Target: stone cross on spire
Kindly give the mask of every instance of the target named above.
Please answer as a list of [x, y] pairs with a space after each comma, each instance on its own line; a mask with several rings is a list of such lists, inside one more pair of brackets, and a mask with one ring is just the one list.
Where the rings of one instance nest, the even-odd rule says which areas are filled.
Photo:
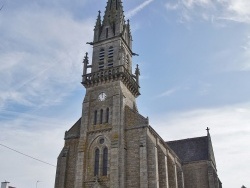
[[207, 129], [206, 129], [209, 134], [209, 132], [210, 128], [208, 126]]

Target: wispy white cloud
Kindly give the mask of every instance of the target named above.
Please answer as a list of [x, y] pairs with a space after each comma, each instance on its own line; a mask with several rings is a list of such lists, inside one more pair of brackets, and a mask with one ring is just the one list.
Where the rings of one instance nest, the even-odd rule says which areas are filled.
[[24, 11], [18, 10], [12, 11], [0, 23], [1, 29], [0, 34], [6, 38], [0, 45], [1, 54], [0, 71], [0, 106], [3, 107], [12, 102], [24, 105], [34, 105], [41, 106], [49, 104], [54, 104], [58, 102], [65, 96], [69, 94], [74, 88], [74, 83], [79, 83], [81, 79], [82, 64], [81, 63], [84, 52], [89, 50], [88, 48], [82, 49], [85, 42], [91, 38], [93, 26], [91, 21], [87, 21], [75, 20], [70, 14], [66, 13], [62, 15], [60, 12], [45, 10], [41, 10], [34, 15], [32, 9]]
[[[225, 20], [246, 23], [250, 24], [250, 1], [246, 0], [219, 0], [215, 1], [209, 0], [179, 0], [176, 2], [172, 2], [170, 1], [165, 4], [165, 7], [169, 10], [178, 10], [182, 11], [181, 16], [184, 14], [185, 16], [185, 17], [180, 17], [182, 21], [187, 21], [191, 21], [190, 17], [203, 18], [208, 21], [221, 20]], [[185, 19], [186, 16], [188, 19], [186, 20]], [[204, 14], [206, 14], [205, 18]]]
[[[70, 114], [67, 118], [62, 120], [62, 115], [55, 115], [55, 119], [36, 115], [37, 114], [48, 112], [52, 106], [59, 103], [77, 87], [77, 83], [81, 82], [82, 59], [86, 51], [90, 51], [90, 47], [82, 45], [92, 38], [94, 21], [77, 19], [71, 13], [66, 10], [65, 11], [43, 7], [42, 9], [35, 3], [31, 3], [25, 4], [25, 8], [21, 6], [16, 8], [6, 10], [1, 16], [0, 27], [0, 35], [3, 39], [0, 44], [0, 117], [1, 131], [0, 142], [13, 148], [42, 160], [56, 165], [56, 160], [61, 148], [63, 147], [63, 140], [64, 132], [75, 122], [71, 120], [75, 113]], [[0, 166], [5, 170], [0, 172], [1, 177], [11, 182], [13, 186], [22, 187], [27, 187], [27, 183], [32, 186], [38, 180], [42, 181], [40, 186], [49, 187], [53, 187], [55, 174], [56, 169], [12, 152], [0, 146], [1, 153], [0, 160]], [[68, 104], [66, 111], [68, 110], [73, 111]], [[34, 10], [38, 10], [34, 15]]]
[[141, 4], [133, 9], [127, 12], [126, 15], [127, 18], [131, 18], [141, 11], [142, 10], [147, 6], [155, 0], [147, 0]]
[[242, 70], [245, 71], [250, 71], [250, 36], [248, 36], [246, 41], [247, 41], [243, 49], [244, 49], [243, 54], [243, 61], [242, 59], [243, 63]]
[[180, 89], [178, 88], [173, 88], [171, 89], [170, 89], [156, 96], [157, 98], [170, 96], [171, 95], [178, 91]]
[[180, 5], [179, 2], [175, 3], [177, 2], [172, 3], [168, 2], [165, 4], [165, 6], [167, 9], [168, 10], [175, 10], [179, 9]]
[[211, 0], [180, 0], [176, 1], [170, 1], [165, 4], [166, 8], [169, 10], [176, 10], [182, 8], [192, 9], [193, 8], [197, 6], [200, 6], [205, 7], [212, 4]]
[[[67, 130], [74, 124], [76, 120], [73, 113], [67, 115], [67, 117], [60, 115], [56, 115], [52, 118], [42, 116], [32, 112], [26, 113], [2, 110], [0, 114], [1, 133], [0, 138], [0, 143], [26, 154], [51, 164], [56, 165], [57, 161], [57, 157], [63, 147], [64, 141], [63, 139], [65, 130]], [[36, 180], [42, 181], [44, 187], [53, 187], [54, 184], [56, 168], [39, 162], [26, 157], [0, 146], [1, 155], [0, 158], [0, 166], [5, 170], [0, 171], [0, 177], [11, 182], [12, 186], [23, 187], [27, 187], [27, 184], [35, 184]], [[71, 113], [74, 109], [70, 109]], [[66, 108], [73, 108], [69, 106]]]
[[192, 21], [196, 15], [197, 14], [199, 14], [199, 17], [201, 17], [207, 20], [211, 19], [209, 15], [206, 10], [207, 9], [213, 9], [213, 2], [212, 4], [211, 0], [179, 0], [177, 1], [168, 1], [165, 5], [165, 6], [167, 10], [176, 11], [180, 11], [180, 15], [179, 22], [183, 23]]
[[[238, 47], [238, 52], [236, 53], [229, 49], [224, 52], [220, 52], [220, 56], [221, 55], [224, 57], [222, 58], [231, 57], [230, 62], [224, 62], [223, 63], [225, 67], [224, 67], [224, 71], [230, 72], [233, 71], [241, 71], [245, 72], [246, 71], [250, 71], [250, 37], [248, 36], [241, 36], [244, 40], [243, 45]], [[225, 64], [225, 63], [228, 65], [226, 67]]]
[[[230, 28], [230, 32], [234, 32], [236, 37], [231, 38], [232, 43], [222, 49], [215, 52], [212, 58], [215, 60], [216, 64], [217, 70], [226, 71], [250, 71], [250, 48], [249, 39], [246, 38], [246, 32], [242, 30], [244, 26], [249, 26], [250, 22], [250, 0], [182, 0], [174, 1], [168, 0], [165, 6], [168, 11], [176, 11], [178, 14], [178, 21], [181, 23], [196, 23], [201, 21], [204, 22], [208, 22], [212, 23], [215, 28], [220, 28], [222, 29], [236, 22], [241, 25], [237, 28], [236, 26], [234, 29]], [[214, 56], [221, 56], [218, 61]], [[242, 40], [247, 42], [244, 44], [239, 44], [240, 42], [243, 43]], [[238, 49], [235, 43], [239, 43]], [[224, 65], [219, 69], [217, 68], [221, 65]]]
[[186, 7], [191, 8], [195, 6], [206, 6], [212, 3], [211, 2], [210, 0], [182, 0], [182, 2]]
[[[43, 161], [56, 165], [56, 160], [61, 148], [63, 147], [63, 133], [68, 126], [64, 123], [55, 120], [36, 117], [37, 118], [27, 118], [23, 117], [20, 119], [15, 121], [11, 120], [5, 122], [1, 121], [1, 130], [0, 143], [26, 154], [30, 155]], [[0, 172], [0, 176], [4, 179], [10, 181], [12, 186], [23, 187], [27, 187], [27, 183], [34, 185], [37, 180], [42, 181], [44, 187], [53, 187], [56, 168], [39, 162], [26, 157], [0, 146], [1, 155], [0, 158], [0, 166], [6, 170]], [[25, 122], [29, 128], [25, 128], [22, 126], [24, 119], [28, 120]], [[33, 129], [35, 124], [40, 129]], [[7, 125], [8, 122], [12, 122], [11, 123]], [[48, 125], [50, 127], [48, 130]]]
[[248, 22], [249, 24], [250, 20], [250, 1], [248, 0], [230, 0], [228, 4], [228, 10], [233, 13], [234, 13], [235, 18], [239, 18], [237, 19], [243, 22]]

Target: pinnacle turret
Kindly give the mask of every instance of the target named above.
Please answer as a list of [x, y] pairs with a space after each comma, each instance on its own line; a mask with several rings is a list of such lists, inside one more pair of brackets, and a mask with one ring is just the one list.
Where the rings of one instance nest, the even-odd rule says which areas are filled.
[[92, 67], [92, 65], [89, 65], [89, 61], [88, 54], [87, 52], [83, 60], [83, 76], [82, 74], [83, 78], [83, 83], [86, 79], [87, 69]]
[[139, 84], [139, 80], [140, 72], [139, 65], [137, 63], [135, 73], [135, 78], [138, 85], [141, 85]]
[[94, 42], [98, 41], [101, 33], [102, 27], [101, 12], [102, 11], [98, 11], [99, 13], [97, 18], [96, 23], [94, 30]]
[[101, 18], [101, 12], [99, 9], [98, 14], [99, 12], [97, 19], [95, 27], [95, 29], [99, 29], [100, 28], [102, 24], [101, 21], [102, 21]]

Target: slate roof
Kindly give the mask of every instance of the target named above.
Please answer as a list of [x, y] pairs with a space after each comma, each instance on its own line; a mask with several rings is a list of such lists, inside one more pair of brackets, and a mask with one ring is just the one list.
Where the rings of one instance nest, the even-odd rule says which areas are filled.
[[166, 142], [169, 146], [177, 155], [183, 162], [188, 162], [204, 160], [209, 160], [209, 156], [208, 137], [206, 136], [202, 137], [190, 138], [189, 139], [179, 140]]
[[65, 140], [74, 138], [78, 138], [80, 135], [81, 117], [69, 130], [65, 132], [65, 138], [64, 138]]

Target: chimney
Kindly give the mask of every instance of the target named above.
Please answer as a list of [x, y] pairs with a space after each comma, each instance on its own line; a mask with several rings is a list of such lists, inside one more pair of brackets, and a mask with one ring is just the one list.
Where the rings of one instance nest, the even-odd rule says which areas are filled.
[[1, 183], [1, 188], [8, 188], [8, 186], [9, 182], [6, 181]]

